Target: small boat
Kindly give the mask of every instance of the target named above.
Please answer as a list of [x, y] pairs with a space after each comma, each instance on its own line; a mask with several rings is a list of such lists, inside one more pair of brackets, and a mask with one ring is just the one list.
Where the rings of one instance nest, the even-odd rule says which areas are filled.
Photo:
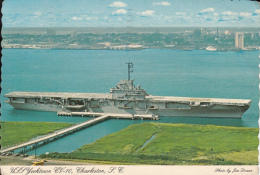
[[44, 165], [44, 161], [43, 160], [41, 161], [37, 161], [33, 162], [33, 166], [42, 165]]
[[210, 46], [206, 48], [206, 50], [211, 51], [216, 51], [218, 50], [214, 47], [212, 46]]

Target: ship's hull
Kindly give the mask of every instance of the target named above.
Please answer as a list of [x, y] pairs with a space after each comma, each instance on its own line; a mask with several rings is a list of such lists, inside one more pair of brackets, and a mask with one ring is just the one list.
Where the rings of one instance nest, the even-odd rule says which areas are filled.
[[[105, 113], [128, 114], [138, 114], [142, 115], [149, 114], [154, 114], [159, 116], [178, 117], [199, 117], [220, 118], [241, 118], [243, 113], [250, 107], [248, 106], [236, 106], [228, 105], [224, 106], [220, 105], [214, 105], [213, 107], [195, 106], [185, 109], [155, 109], [125, 108], [120, 108], [116, 106], [112, 105], [108, 105], [108, 106], [88, 108], [89, 109], [73, 110], [76, 111], [84, 111], [98, 113]], [[63, 106], [59, 105], [48, 104], [44, 104], [18, 103], [13, 103], [7, 102], [11, 105], [16, 109], [27, 110], [42, 111], [61, 112], [63, 111], [68, 112], [71, 111], [67, 109]]]
[[63, 111], [62, 107], [60, 106], [48, 104], [37, 104], [21, 103], [11, 103], [7, 102], [11, 105], [16, 109], [25, 110], [41, 111], [58, 112]]
[[128, 91], [123, 93], [117, 92], [117, 89], [113, 89], [112, 93], [69, 93], [47, 92], [13, 92], [5, 95], [5, 97], [9, 98], [6, 102], [13, 106], [16, 109], [44, 111], [61, 112], [82, 112], [99, 113], [122, 114], [140, 115], [153, 114], [159, 116], [184, 117], [210, 117], [233, 118], [241, 118], [243, 113], [248, 109], [251, 103], [251, 100], [235, 99], [204, 98], [184, 97], [162, 96], [157, 96], [147, 95], [138, 89], [140, 93], [132, 94], [128, 94]]

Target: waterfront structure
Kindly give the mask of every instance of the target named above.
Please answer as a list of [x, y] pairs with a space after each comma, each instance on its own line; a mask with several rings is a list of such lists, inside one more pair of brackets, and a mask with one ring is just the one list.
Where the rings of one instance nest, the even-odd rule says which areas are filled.
[[193, 41], [199, 41], [201, 37], [201, 29], [195, 29], [193, 32]]
[[148, 95], [144, 89], [143, 90], [139, 84], [136, 88], [131, 79], [130, 74], [133, 70], [133, 65], [130, 61], [128, 64], [128, 79], [122, 80], [115, 87], [110, 89], [110, 93], [72, 93], [50, 92], [12, 92], [5, 95], [5, 97], [9, 98], [6, 102], [13, 106], [16, 109], [48, 111], [53, 111], [59, 114], [64, 113], [69, 115], [73, 113], [75, 114], [86, 115], [91, 114], [91, 115], [103, 113], [104, 114], [132, 115], [133, 117], [139, 115], [171, 116], [186, 117], [220, 117], [241, 118], [243, 113], [250, 107], [251, 100], [235, 99], [202, 98], [186, 97], [158, 96]]
[[244, 34], [242, 33], [236, 33], [235, 36], [235, 49], [244, 49]]
[[209, 45], [206, 49], [206, 50], [211, 51], [217, 51], [216, 47], [210, 46]]
[[77, 38], [77, 34], [78, 35], [76, 31], [72, 31], [74, 32], [71, 32], [70, 37], [73, 38]]
[[201, 28], [201, 35], [205, 36], [206, 34], [207, 36], [207, 29], [205, 28]]

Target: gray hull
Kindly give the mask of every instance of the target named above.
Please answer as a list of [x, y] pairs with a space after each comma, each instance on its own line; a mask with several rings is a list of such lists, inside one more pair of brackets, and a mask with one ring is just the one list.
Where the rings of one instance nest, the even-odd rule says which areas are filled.
[[[140, 108], [125, 109], [119, 108], [115, 106], [106, 106], [104, 107], [92, 108], [89, 110], [84, 110], [88, 112], [104, 113], [127, 114], [138, 114], [142, 115], [149, 114], [154, 114], [159, 116], [178, 117], [202, 117], [223, 118], [241, 118], [243, 113], [248, 109], [248, 106], [225, 106], [203, 107], [199, 106], [195, 107], [191, 107], [190, 109], [138, 109]], [[27, 110], [41, 111], [62, 112], [62, 111], [69, 112], [69, 110], [66, 110], [63, 106], [59, 105], [43, 104], [37, 104], [17, 103], [8, 103], [11, 105], [16, 109]]]
[[4, 96], [10, 99], [5, 101], [17, 109], [32, 110], [44, 111], [63, 112], [105, 113], [116, 114], [121, 114], [140, 115], [153, 114], [159, 116], [184, 117], [211, 117], [234, 118], [241, 118], [243, 113], [248, 109], [251, 103], [251, 100], [241, 99], [231, 99], [209, 98], [185, 97], [163, 96], [158, 96], [148, 95], [144, 89], [139, 86], [135, 87], [133, 84], [133, 80], [121, 80], [115, 88], [111, 88], [109, 93], [73, 93], [51, 92], [12, 92]]
[[34, 104], [18, 103], [8, 103], [11, 105], [16, 109], [25, 110], [41, 111], [57, 112], [63, 111], [63, 108], [62, 110], [61, 106], [46, 104]]

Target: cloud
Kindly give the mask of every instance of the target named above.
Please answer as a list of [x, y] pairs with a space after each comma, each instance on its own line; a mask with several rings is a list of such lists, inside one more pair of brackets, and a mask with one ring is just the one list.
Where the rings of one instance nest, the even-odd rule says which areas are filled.
[[247, 17], [252, 16], [252, 13], [246, 12], [242, 12], [241, 11], [240, 16]]
[[184, 12], [176, 12], [176, 15], [180, 16], [185, 15], [187, 14]]
[[95, 20], [99, 18], [97, 17], [87, 17], [84, 19], [89, 20]]
[[229, 16], [235, 16], [239, 14], [237, 12], [227, 11], [226, 12], [222, 12], [222, 15]]
[[76, 16], [72, 17], [72, 20], [76, 21], [89, 20], [95, 20], [99, 18], [97, 17], [90, 17], [87, 15], [81, 15], [78, 17], [74, 17]]
[[40, 11], [36, 11], [35, 13], [34, 11], [34, 15], [39, 16], [41, 16], [42, 13]]
[[77, 21], [83, 20], [83, 18], [81, 17], [72, 17], [72, 20]]
[[230, 11], [224, 11], [226, 12], [222, 12], [219, 16], [219, 20], [220, 22], [223, 21], [234, 23], [241, 23], [239, 24], [245, 23], [251, 20], [252, 21], [255, 15], [255, 11], [254, 13], [246, 12], [239, 12], [241, 13]]
[[145, 10], [147, 11], [139, 12], [138, 13], [139, 15], [144, 16], [151, 16], [156, 12], [152, 10]]
[[200, 13], [210, 13], [214, 12], [214, 8], [208, 8], [201, 10]]
[[171, 3], [164, 1], [162, 2], [157, 2], [152, 4], [154, 5], [158, 5], [167, 6], [171, 5]]
[[198, 15], [203, 15], [212, 14], [214, 12], [214, 8], [207, 8], [205, 9], [204, 9], [200, 11], [199, 11]]
[[124, 9], [119, 9], [114, 12], [111, 13], [114, 15], [122, 15], [127, 13], [128, 12]]
[[254, 15], [256, 15], [260, 14], [260, 9], [259, 9], [255, 10], [256, 11], [252, 14]]
[[225, 21], [229, 21], [237, 19], [237, 16], [222, 16], [221, 15], [220, 20]]
[[124, 3], [120, 1], [115, 1], [117, 2], [114, 2], [108, 6], [111, 7], [117, 7], [115, 8], [127, 7], [127, 4]]

